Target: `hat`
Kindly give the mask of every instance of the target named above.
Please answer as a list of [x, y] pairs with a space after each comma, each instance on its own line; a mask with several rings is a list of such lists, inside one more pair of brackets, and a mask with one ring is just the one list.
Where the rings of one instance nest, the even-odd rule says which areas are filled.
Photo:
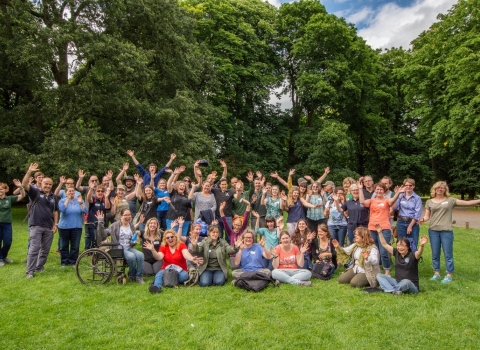
[[326, 186], [331, 185], [329, 186], [335, 187], [335, 185], [333, 181], [328, 181], [323, 184], [322, 185], [322, 186]]
[[298, 184], [304, 183], [308, 183], [306, 179], [302, 177], [300, 177], [297, 182], [298, 182]]
[[199, 166], [208, 167], [209, 165], [208, 161], [205, 159], [201, 159], [198, 164]]
[[123, 185], [119, 185], [118, 184], [117, 189], [121, 189], [126, 190], [126, 187]]
[[124, 178], [124, 182], [128, 181], [126, 180], [130, 180], [134, 182], [135, 182], [135, 180], [133, 176], [127, 176]]

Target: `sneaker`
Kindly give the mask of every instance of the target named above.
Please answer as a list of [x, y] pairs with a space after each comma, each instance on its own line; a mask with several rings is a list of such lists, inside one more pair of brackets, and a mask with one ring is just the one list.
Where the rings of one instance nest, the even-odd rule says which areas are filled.
[[27, 274], [26, 277], [27, 279], [31, 279], [35, 276], [32, 274]]
[[45, 270], [42, 266], [42, 268], [36, 270], [37, 273], [41, 273], [45, 272]]
[[141, 284], [141, 285], [145, 284], [144, 279], [141, 277], [137, 277], [136, 279], [136, 283]]
[[312, 285], [311, 281], [300, 281], [298, 285], [302, 286], [309, 287]]
[[157, 294], [162, 292], [162, 289], [157, 287], [153, 285], [150, 285], [148, 288], [148, 289], [151, 294]]
[[434, 275], [431, 279], [430, 277], [430, 281], [436, 281], [441, 279], [441, 276], [438, 274], [434, 274]]
[[399, 296], [403, 294], [403, 292], [399, 290], [398, 291], [394, 291], [393, 290], [392, 295], [396, 295]]
[[2, 260], [0, 260], [0, 266], [5, 266], [5, 262]]
[[62, 263], [61, 268], [65, 268], [66, 266], [67, 265], [63, 264]]
[[452, 277], [450, 276], [445, 276], [445, 278], [441, 280], [441, 283], [445, 283], [444, 284], [452, 282]]
[[279, 287], [281, 283], [281, 280], [280, 282], [277, 278], [277, 280], [275, 280], [275, 287]]
[[5, 258], [3, 259], [4, 263], [9, 264], [13, 263], [13, 260], [7, 259], [9, 258]]

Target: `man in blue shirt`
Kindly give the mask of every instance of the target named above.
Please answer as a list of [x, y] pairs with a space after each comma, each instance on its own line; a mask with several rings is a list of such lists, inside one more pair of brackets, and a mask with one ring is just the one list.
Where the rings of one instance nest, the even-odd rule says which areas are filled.
[[[138, 161], [135, 156], [133, 150], [127, 150], [127, 154], [131, 157], [143, 179], [143, 186], [147, 185], [151, 185], [155, 188], [157, 188], [158, 183], [160, 179], [166, 171], [170, 166], [173, 161], [176, 157], [177, 154], [171, 153], [169, 162], [157, 173], [157, 166], [153, 163], [149, 164], [149, 172], [146, 171]], [[153, 183], [151, 182], [153, 178]]]

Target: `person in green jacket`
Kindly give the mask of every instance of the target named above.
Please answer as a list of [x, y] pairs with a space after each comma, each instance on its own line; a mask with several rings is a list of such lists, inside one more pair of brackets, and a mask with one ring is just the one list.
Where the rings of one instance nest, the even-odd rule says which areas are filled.
[[198, 243], [198, 238], [194, 237], [189, 237], [192, 244], [192, 251], [194, 254], [203, 253], [203, 263], [198, 267], [199, 279], [199, 285], [203, 287], [212, 285], [219, 286], [224, 285], [228, 275], [228, 271], [226, 259], [229, 254], [235, 254], [238, 250], [238, 248], [230, 246], [224, 239], [219, 238], [220, 232], [219, 226], [215, 225], [210, 225], [208, 229], [208, 237]]

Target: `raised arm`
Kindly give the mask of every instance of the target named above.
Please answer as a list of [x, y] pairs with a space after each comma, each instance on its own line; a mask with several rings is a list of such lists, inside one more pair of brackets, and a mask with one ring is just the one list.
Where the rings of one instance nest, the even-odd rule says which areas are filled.
[[31, 163], [22, 181], [22, 185], [24, 189], [28, 192], [30, 189], [30, 177], [31, 173], [33, 173], [39, 170], [38, 165], [37, 163]]
[[197, 160], [194, 164], [194, 175], [197, 181], [199, 188], [203, 183], [203, 175], [201, 170], [199, 166], [200, 160]]
[[60, 176], [59, 181], [59, 183], [54, 192], [54, 195], [58, 197], [60, 196], [60, 191], [63, 185], [66, 181], [66, 180], [65, 176]]
[[134, 154], [134, 150], [127, 150], [127, 153], [131, 158], [135, 165], [138, 165], [139, 163]]
[[390, 246], [386, 241], [383, 235], [381, 226], [378, 224], [377, 223], [376, 228], [379, 238], [380, 242], [383, 248], [388, 251], [389, 254], [393, 254], [393, 247]]
[[185, 170], [185, 166], [181, 166], [176, 168], [175, 169], [172, 173], [167, 182], [167, 189], [169, 193], [171, 193], [173, 189], [173, 186], [176, 181], [178, 178], [179, 174]]
[[322, 174], [317, 181], [317, 182], [322, 183], [330, 172], [330, 168], [328, 167], [327, 166], [324, 170], [323, 176]]
[[21, 201], [26, 195], [25, 189], [23, 187], [21, 182], [17, 179], [13, 179], [13, 182], [14, 184], [20, 192], [19, 193], [17, 197], [17, 201]]
[[428, 237], [426, 236], [422, 236], [420, 239], [420, 244], [417, 251], [415, 253], [415, 257], [418, 261], [420, 259], [423, 253], [424, 247], [425, 244], [428, 243]]
[[227, 178], [227, 165], [225, 161], [224, 160], [220, 160], [220, 165], [221, 165], [223, 169], [222, 178]]
[[456, 205], [463, 206], [468, 206], [479, 205], [480, 203], [480, 199], [476, 199], [478, 200], [458, 200], [456, 201]]
[[368, 208], [370, 205], [370, 201], [369, 199], [365, 200], [363, 192], [363, 182], [362, 184], [363, 177], [357, 181], [357, 186], [359, 190], [359, 200], [360, 204], [361, 204]]
[[394, 196], [394, 197], [388, 199], [388, 203], [391, 208], [394, 205], [398, 198], [400, 194], [405, 192], [405, 187], [403, 186], [401, 186], [396, 192]]
[[176, 157], [176, 155], [177, 154], [173, 153], [170, 155], [170, 159], [169, 160], [165, 166], [165, 167], [169, 168], [171, 165], [173, 161]]
[[76, 189], [79, 191], [83, 191], [83, 189], [82, 182], [85, 175], [84, 171], [80, 169], [79, 171], [78, 169], [78, 179], [76, 185]]
[[281, 184], [285, 187], [288, 188], [288, 183], [279, 176], [277, 172], [275, 172], [270, 174], [271, 177], [274, 178]]
[[121, 185], [123, 183], [122, 181], [123, 179], [126, 175], [129, 168], [129, 164], [127, 161], [120, 170], [120, 172], [116, 178], [116, 183], [117, 185]]
[[144, 201], [146, 197], [145, 196], [142, 190], [142, 186], [143, 180], [138, 174], [135, 174], [134, 177], [136, 181], [135, 190], [125, 196], [125, 198], [127, 201], [131, 200], [136, 197], [137, 197], [138, 200], [140, 200]]

